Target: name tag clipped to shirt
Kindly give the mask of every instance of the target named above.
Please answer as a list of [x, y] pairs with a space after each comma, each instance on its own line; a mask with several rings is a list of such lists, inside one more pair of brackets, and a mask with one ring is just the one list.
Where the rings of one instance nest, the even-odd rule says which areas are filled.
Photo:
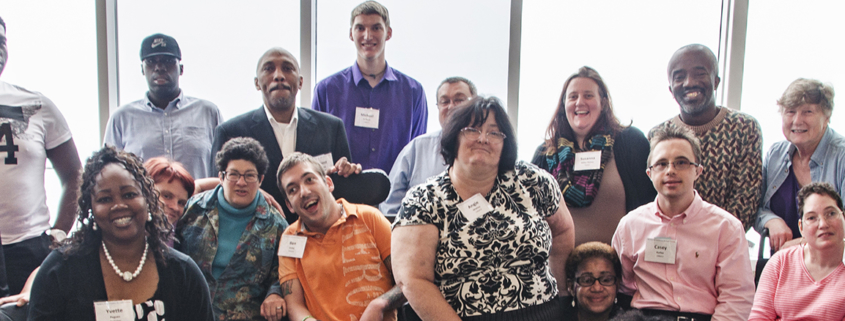
[[307, 237], [292, 235], [283, 235], [281, 239], [281, 243], [279, 245], [278, 256], [298, 258], [302, 259], [307, 240]]
[[355, 117], [354, 126], [359, 127], [378, 129], [379, 119], [379, 110], [377, 109], [362, 107], [356, 107], [356, 112]]
[[327, 171], [334, 166], [333, 158], [332, 157], [331, 153], [324, 153], [326, 154], [319, 155], [314, 157], [316, 161], [320, 163], [323, 167], [324, 170]]
[[645, 255], [645, 261], [651, 262], [671, 264], [675, 264], [676, 257], [677, 241], [667, 237], [659, 237], [657, 238], [647, 239]]
[[135, 321], [134, 307], [131, 300], [121, 300], [117, 301], [104, 301], [94, 302], [95, 316], [96, 321]]
[[489, 212], [493, 210], [493, 208], [480, 193], [478, 193], [463, 202], [457, 204], [457, 206], [463, 215], [467, 218], [470, 223], [474, 221], [484, 214]]
[[600, 168], [601, 164], [601, 155], [602, 151], [592, 151], [588, 152], [581, 152], [575, 154], [575, 159], [573, 169], [575, 171], [592, 170], [596, 170]]

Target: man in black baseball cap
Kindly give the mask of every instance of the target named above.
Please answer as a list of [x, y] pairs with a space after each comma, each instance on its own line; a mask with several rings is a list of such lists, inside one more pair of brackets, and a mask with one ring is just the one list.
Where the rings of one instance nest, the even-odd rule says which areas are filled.
[[104, 140], [106, 144], [134, 153], [144, 159], [162, 156], [181, 162], [194, 178], [205, 178], [210, 170], [206, 167], [212, 163], [211, 145], [214, 130], [218, 124], [222, 123], [222, 118], [216, 105], [208, 101], [184, 95], [179, 85], [179, 78], [183, 73], [185, 67], [181, 64], [182, 54], [179, 45], [173, 37], [162, 34], [153, 34], [142, 41], [140, 52], [142, 73], [146, 78], [149, 90], [144, 98], [120, 107], [111, 116], [107, 126]]

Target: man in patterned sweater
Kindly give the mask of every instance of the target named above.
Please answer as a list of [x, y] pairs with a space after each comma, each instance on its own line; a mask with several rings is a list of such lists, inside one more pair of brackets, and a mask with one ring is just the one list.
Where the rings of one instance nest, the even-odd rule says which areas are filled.
[[670, 60], [667, 70], [670, 90], [680, 107], [680, 114], [650, 130], [649, 138], [657, 128], [669, 126], [678, 126], [690, 128], [700, 140], [703, 153], [703, 174], [695, 183], [695, 188], [705, 201], [723, 208], [738, 218], [746, 230], [751, 227], [751, 220], [758, 207], [759, 195], [762, 182], [762, 133], [757, 120], [751, 116], [722, 106], [716, 106], [714, 92], [720, 83], [717, 60], [712, 51], [704, 45], [692, 44], [683, 47], [676, 51]]

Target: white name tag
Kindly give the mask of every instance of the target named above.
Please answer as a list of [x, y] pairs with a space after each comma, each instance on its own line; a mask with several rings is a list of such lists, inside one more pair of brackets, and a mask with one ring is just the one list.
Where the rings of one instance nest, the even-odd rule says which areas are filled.
[[119, 301], [106, 301], [94, 302], [95, 316], [96, 321], [134, 321], [135, 317], [132, 300], [121, 300]]
[[327, 171], [334, 166], [333, 158], [332, 157], [331, 153], [328, 153], [320, 155], [314, 157], [316, 161], [320, 163], [323, 167], [324, 171]]
[[279, 247], [278, 256], [298, 258], [302, 259], [307, 240], [307, 237], [291, 235], [283, 235]]
[[377, 109], [361, 107], [356, 107], [356, 112], [355, 117], [354, 126], [361, 127], [369, 128], [378, 129], [379, 119], [379, 110]]
[[457, 205], [462, 214], [467, 218], [469, 222], [472, 222], [484, 214], [492, 211], [493, 208], [480, 193], [478, 193], [461, 203]]
[[670, 238], [661, 237], [657, 238], [649, 239], [647, 241], [645, 255], [645, 261], [670, 264], [675, 264], [676, 255], [677, 241]]
[[573, 169], [574, 171], [591, 170], [595, 170], [600, 168], [601, 164], [601, 151], [592, 151], [586, 152], [576, 153], [575, 158]]

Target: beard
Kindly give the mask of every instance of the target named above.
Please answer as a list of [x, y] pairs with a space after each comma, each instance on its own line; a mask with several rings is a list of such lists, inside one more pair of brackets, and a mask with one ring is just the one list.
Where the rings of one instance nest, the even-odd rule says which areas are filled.
[[295, 107], [295, 97], [279, 97], [268, 100], [269, 106], [268, 106], [271, 110], [284, 111], [289, 109]]

